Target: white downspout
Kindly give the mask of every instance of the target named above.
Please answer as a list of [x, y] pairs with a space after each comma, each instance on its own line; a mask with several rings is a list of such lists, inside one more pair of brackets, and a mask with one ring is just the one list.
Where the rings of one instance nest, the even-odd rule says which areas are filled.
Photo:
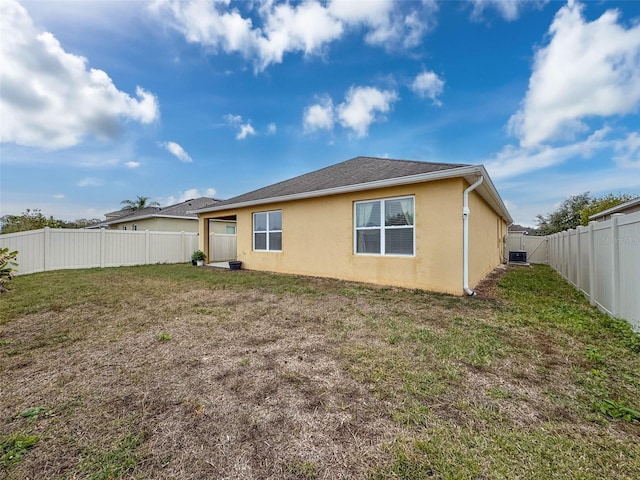
[[468, 204], [468, 197], [469, 193], [477, 188], [483, 181], [483, 177], [481, 174], [477, 181], [466, 189], [464, 190], [463, 199], [463, 289], [466, 294], [473, 297], [477, 293], [469, 288], [469, 257], [468, 246], [469, 241], [468, 226], [468, 219], [470, 212]]

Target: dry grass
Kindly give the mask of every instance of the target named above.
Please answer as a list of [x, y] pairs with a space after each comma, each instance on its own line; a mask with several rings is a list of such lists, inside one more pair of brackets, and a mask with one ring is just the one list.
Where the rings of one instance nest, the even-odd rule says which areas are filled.
[[[0, 473], [10, 479], [45, 478], [305, 479], [374, 478], [635, 478], [640, 469], [639, 421], [615, 420], [598, 412], [598, 403], [607, 398], [632, 409], [640, 405], [639, 338], [590, 308], [548, 269], [514, 270], [499, 274], [482, 288], [483, 298], [473, 299], [310, 278], [196, 268], [181, 265], [58, 272], [16, 278], [10, 293], [0, 296], [0, 441], [19, 434], [39, 437], [18, 464], [0, 464]], [[531, 277], [546, 279], [558, 300], [533, 307], [513, 297]], [[27, 408], [44, 406], [37, 416], [20, 416]]]

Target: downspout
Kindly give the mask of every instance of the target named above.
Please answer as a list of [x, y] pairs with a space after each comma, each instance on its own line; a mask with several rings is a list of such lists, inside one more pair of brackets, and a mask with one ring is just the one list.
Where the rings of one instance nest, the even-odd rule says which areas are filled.
[[469, 288], [469, 251], [469, 242], [468, 223], [470, 211], [468, 204], [468, 197], [469, 193], [477, 188], [483, 181], [483, 177], [481, 174], [477, 181], [466, 189], [464, 190], [463, 199], [463, 289], [466, 294], [470, 296], [477, 295], [474, 291]]

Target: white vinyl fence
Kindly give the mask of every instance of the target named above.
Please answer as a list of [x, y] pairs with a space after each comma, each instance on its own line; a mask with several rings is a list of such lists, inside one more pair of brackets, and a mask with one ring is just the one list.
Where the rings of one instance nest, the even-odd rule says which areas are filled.
[[210, 233], [209, 249], [208, 260], [211, 262], [218, 262], [231, 260], [235, 260], [237, 255], [236, 240], [237, 238], [235, 234], [224, 234]]
[[17, 250], [18, 274], [26, 274], [45, 271], [65, 269], [124, 266], [163, 263], [175, 263], [190, 262], [192, 253], [198, 249], [198, 234], [187, 232], [161, 232], [141, 231], [70, 229], [51, 229], [47, 227], [39, 230], [0, 235], [0, 248], [7, 248], [11, 251]]
[[570, 230], [548, 236], [549, 250], [549, 264], [574, 286], [586, 294], [591, 303], [612, 316], [627, 319], [635, 329], [640, 331], [640, 212], [625, 215], [615, 214], [610, 220], [599, 222], [591, 222], [588, 226]]
[[510, 232], [507, 237], [506, 244], [506, 252], [513, 251], [527, 251], [527, 263], [549, 264], [548, 254], [549, 252], [548, 245], [548, 237], [544, 236], [539, 236], [527, 235], [521, 232]]

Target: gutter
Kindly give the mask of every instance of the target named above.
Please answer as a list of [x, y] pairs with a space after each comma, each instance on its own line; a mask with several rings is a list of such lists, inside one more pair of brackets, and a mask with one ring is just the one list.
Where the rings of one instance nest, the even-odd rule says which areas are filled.
[[469, 288], [469, 264], [469, 258], [468, 245], [469, 241], [468, 236], [469, 236], [468, 229], [469, 231], [468, 223], [470, 211], [468, 204], [468, 197], [470, 192], [474, 190], [482, 184], [484, 179], [483, 175], [479, 175], [478, 180], [473, 184], [464, 190], [463, 197], [463, 289], [466, 294], [470, 296], [475, 296], [477, 293]]

